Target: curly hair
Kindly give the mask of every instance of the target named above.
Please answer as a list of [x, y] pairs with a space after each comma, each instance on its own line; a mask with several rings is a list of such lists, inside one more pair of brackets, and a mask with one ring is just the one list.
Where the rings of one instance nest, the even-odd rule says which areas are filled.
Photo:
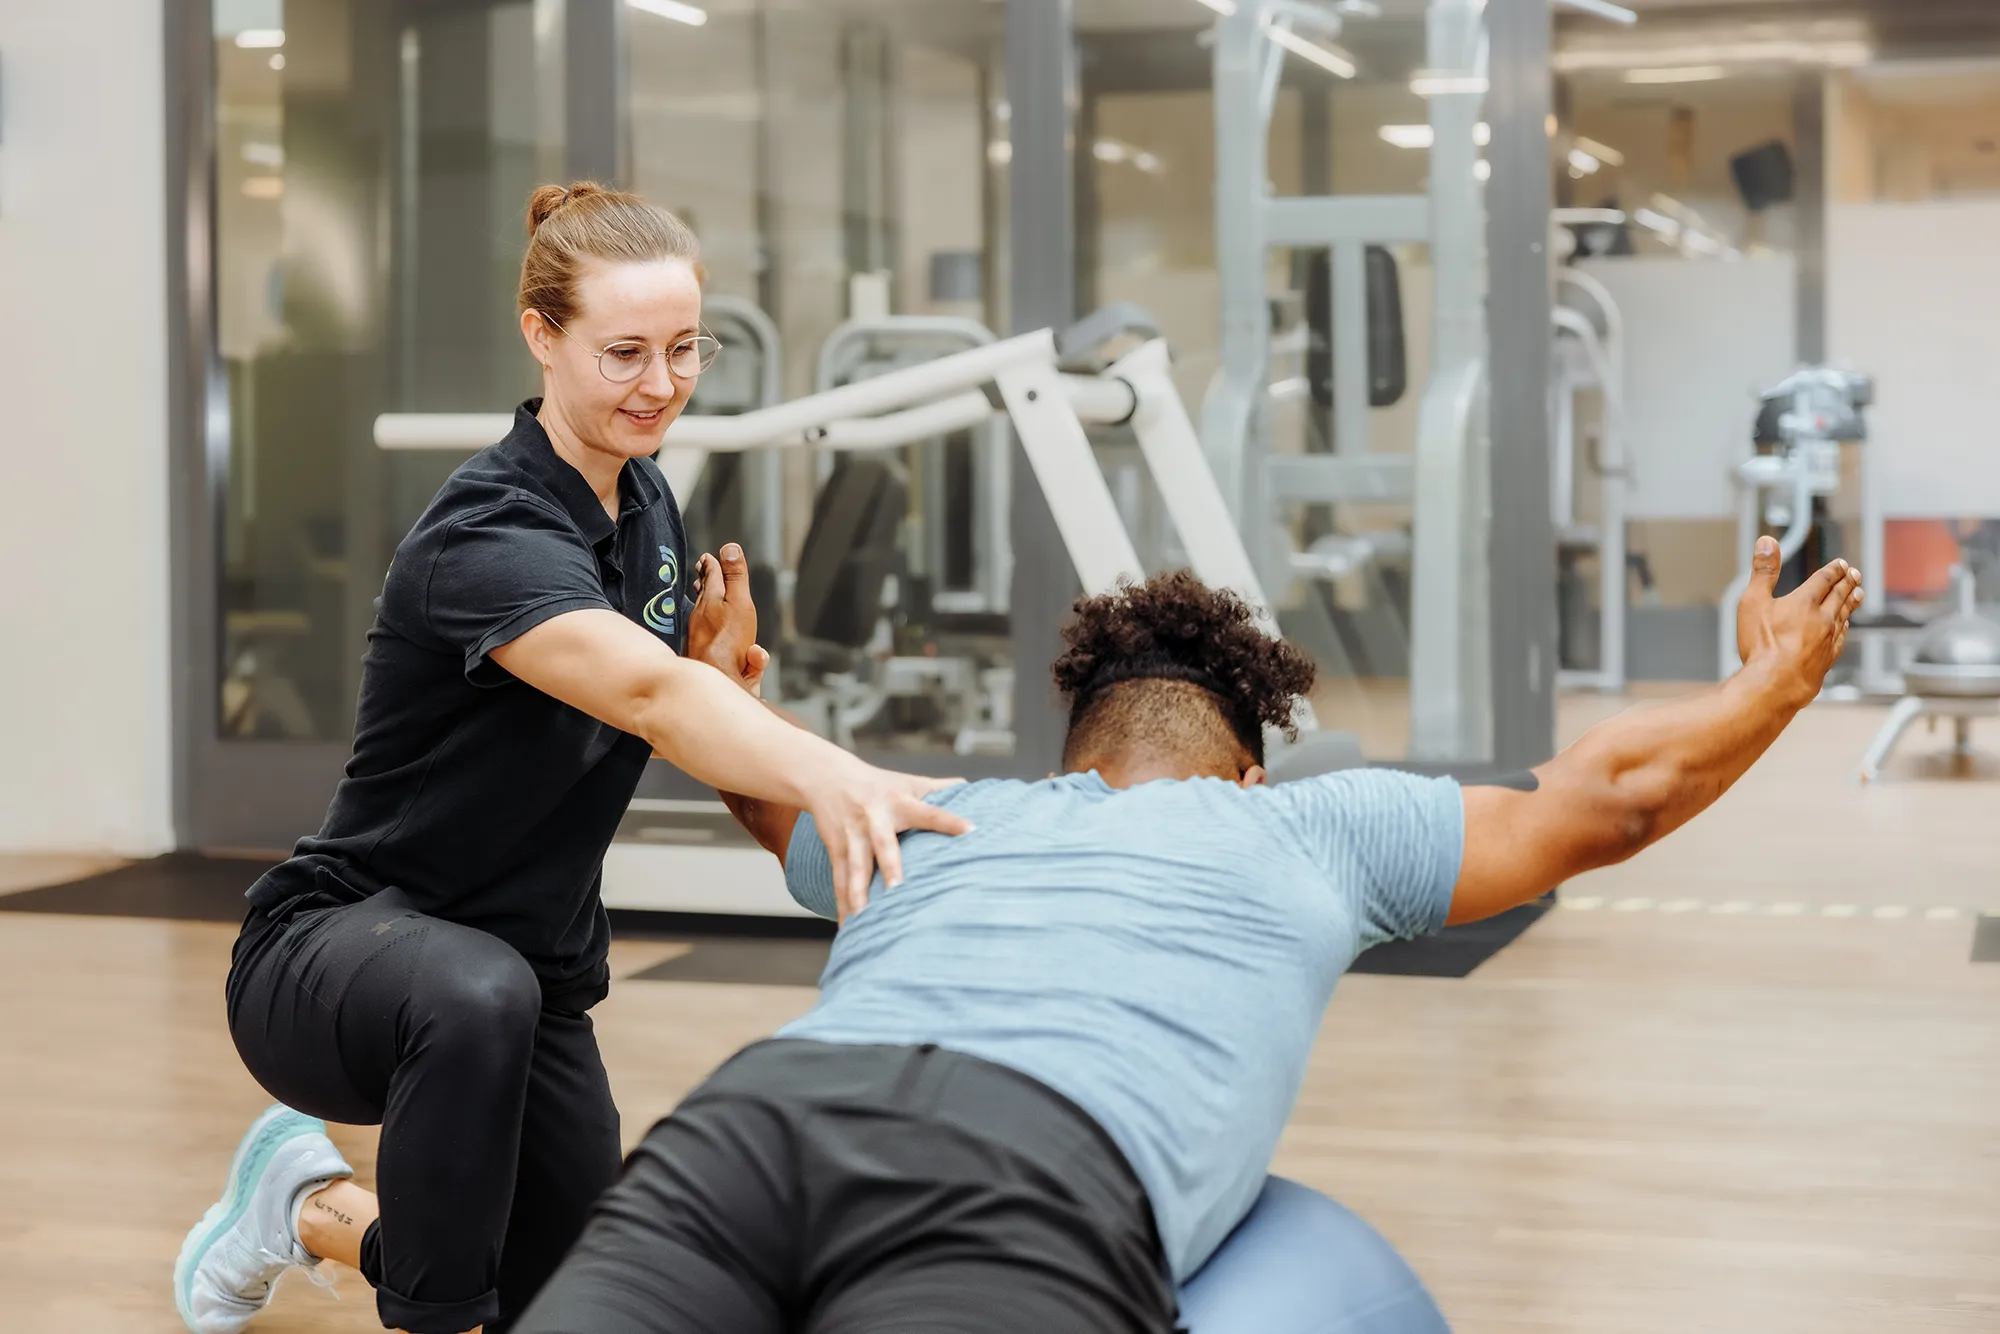
[[1269, 725], [1295, 737], [1292, 716], [1296, 699], [1310, 689], [1317, 671], [1311, 658], [1297, 647], [1262, 631], [1250, 606], [1231, 591], [1206, 586], [1189, 571], [1179, 570], [1077, 602], [1063, 630], [1066, 649], [1053, 666], [1053, 678], [1071, 710], [1065, 760], [1115, 741], [1127, 744], [1164, 729], [1175, 711], [1164, 697], [1113, 709], [1114, 701], [1133, 692], [1112, 689], [1124, 682], [1179, 682], [1199, 690], [1176, 689], [1174, 695], [1208, 702], [1255, 762], [1262, 763], [1264, 729]]

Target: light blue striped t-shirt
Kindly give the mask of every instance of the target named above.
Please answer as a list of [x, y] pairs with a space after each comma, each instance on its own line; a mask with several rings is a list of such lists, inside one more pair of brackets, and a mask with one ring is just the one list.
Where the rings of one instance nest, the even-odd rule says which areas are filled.
[[[1224, 780], [1160, 781], [1116, 791], [1094, 771], [1037, 782], [986, 781], [949, 789], [931, 798], [975, 823], [967, 836], [905, 835], [905, 882], [887, 891], [877, 877], [869, 905], [837, 933], [815, 1008], [780, 1034], [831, 1043], [938, 1044], [1036, 1077], [1089, 1112], [1124, 1152], [1150, 1198], [1168, 1260], [1179, 1281], [1195, 1272], [1254, 1203], [1296, 1096], [1314, 1039], [1337, 980], [1367, 945], [1441, 928], [1461, 863], [1464, 809], [1456, 782], [1362, 769], [1248, 791]], [[810, 816], [800, 817], [785, 866], [793, 897], [820, 915], [834, 915], [830, 863]]]

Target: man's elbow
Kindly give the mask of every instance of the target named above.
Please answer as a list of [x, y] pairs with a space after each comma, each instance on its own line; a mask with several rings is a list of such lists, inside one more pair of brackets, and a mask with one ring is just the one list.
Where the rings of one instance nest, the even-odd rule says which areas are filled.
[[1629, 773], [1603, 782], [1590, 804], [1596, 809], [1593, 823], [1600, 833], [1602, 863], [1608, 865], [1625, 861], [1651, 845], [1667, 832], [1671, 790], [1670, 782], [1650, 773]]

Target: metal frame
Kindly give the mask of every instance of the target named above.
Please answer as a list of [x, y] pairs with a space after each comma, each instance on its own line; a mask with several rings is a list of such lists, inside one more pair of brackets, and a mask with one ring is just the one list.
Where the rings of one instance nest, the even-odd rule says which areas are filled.
[[[1164, 340], [1151, 337], [1096, 377], [1059, 374], [1054, 334], [1042, 330], [817, 392], [802, 399], [731, 416], [687, 415], [671, 426], [662, 453], [667, 458], [770, 448], [805, 448], [826, 452], [894, 449], [1009, 417], [1084, 591], [1098, 594], [1145, 573], [1084, 430], [1084, 422], [1129, 426], [1196, 573], [1210, 585], [1229, 588], [1258, 610], [1263, 629], [1276, 634], [1277, 621], [1172, 380], [1170, 352]], [[483, 446], [508, 420], [494, 414], [385, 414], [375, 419], [374, 438], [382, 450], [468, 451]], [[1317, 727], [1310, 706], [1302, 703], [1295, 720], [1305, 729]], [[988, 382], [996, 387], [1004, 412], [981, 390]]]
[[[1221, 365], [1201, 411], [1201, 442], [1266, 583], [1276, 586], [1337, 556], [1343, 570], [1368, 555], [1364, 547], [1333, 553], [1292, 553], [1280, 511], [1298, 504], [1388, 498], [1413, 500], [1410, 758], [1420, 761], [1479, 764], [1491, 758], [1492, 711], [1487, 600], [1465, 592], [1487, 586], [1484, 213], [1475, 167], [1480, 95], [1472, 90], [1430, 97], [1433, 142], [1429, 191], [1426, 195], [1273, 197], [1267, 167], [1268, 125], [1285, 57], [1270, 35], [1300, 12], [1275, 0], [1246, 0], [1216, 23], [1212, 77], [1216, 130], [1216, 247], [1222, 311]], [[1429, 243], [1435, 272], [1433, 356], [1413, 456], [1388, 467], [1369, 457], [1365, 246], [1401, 242]], [[1333, 453], [1324, 457], [1275, 458], [1269, 449], [1270, 336], [1264, 260], [1272, 248], [1328, 248], [1334, 381]], [[1480, 9], [1475, 0], [1432, 0], [1427, 12], [1427, 64], [1432, 70], [1480, 75], [1486, 66]], [[1553, 626], [1553, 559], [1551, 546], [1549, 607]]]
[[[1558, 670], [1558, 686], [1621, 693], [1626, 689], [1627, 555], [1627, 462], [1624, 419], [1622, 314], [1610, 292], [1592, 275], [1568, 267], [1557, 271], [1558, 288], [1571, 287], [1604, 314], [1603, 330], [1582, 311], [1567, 304], [1556, 305], [1553, 314], [1559, 348], [1567, 336], [1575, 355], [1558, 354], [1552, 384], [1552, 522], [1562, 543], [1596, 550], [1599, 562], [1599, 665], [1594, 671]], [[1575, 518], [1575, 489], [1582, 444], [1575, 422], [1576, 394], [1595, 387], [1602, 401], [1595, 461], [1600, 512], [1595, 526], [1578, 525]]]
[[[1013, 554], [1009, 539], [1012, 499], [1012, 449], [1005, 422], [996, 418], [987, 422], [973, 438], [973, 550], [976, 575], [972, 589], [943, 591], [934, 586], [932, 605], [946, 612], [1007, 612], [1011, 594]], [[850, 319], [837, 326], [823, 339], [816, 363], [814, 385], [816, 392], [835, 387], [846, 370], [844, 355], [851, 345], [878, 339], [916, 343], [932, 339], [937, 346], [976, 347], [995, 342], [993, 331], [977, 321], [957, 316], [893, 315], [878, 319]], [[925, 477], [925, 568], [942, 569], [944, 562], [943, 525], [946, 499], [943, 460], [943, 438], [931, 442]], [[832, 461], [823, 458], [822, 480]]]
[[[1546, 337], [1499, 337], [1491, 342], [1490, 593], [1492, 759], [1504, 769], [1528, 768], [1546, 760], [1554, 750], [1557, 643], [1555, 534], [1547, 498], [1550, 492], [1549, 363], [1552, 341]], [[1552, 181], [1546, 122], [1551, 112], [1550, 73], [1551, 20], [1549, 0], [1494, 0], [1485, 8], [1489, 50], [1486, 118], [1491, 127], [1491, 179], [1486, 191], [1491, 327], [1497, 330], [1547, 330], [1552, 326], [1549, 238]]]
[[[1004, 16], [1004, 80], [1010, 115], [1011, 156], [1008, 167], [1008, 317], [1013, 332], [1066, 327], [1075, 317], [1073, 121], [1077, 87], [1073, 0], [1007, 0]], [[1059, 533], [1024, 453], [1015, 455], [1011, 543], [1015, 556], [1010, 606], [1016, 680], [1014, 773], [1034, 777], [1059, 769], [1065, 725], [1042, 665], [1053, 661], [1061, 649], [1060, 626], [1079, 590], [1058, 545]]]

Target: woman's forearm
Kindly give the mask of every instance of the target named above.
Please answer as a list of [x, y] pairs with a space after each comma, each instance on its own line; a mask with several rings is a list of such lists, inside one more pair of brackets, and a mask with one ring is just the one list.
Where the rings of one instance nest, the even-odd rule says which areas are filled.
[[724, 791], [791, 808], [806, 807], [806, 780], [809, 774], [822, 774], [831, 766], [855, 763], [848, 753], [810, 732], [785, 722], [716, 668], [678, 656], [663, 667], [640, 711], [640, 732], [660, 756], [699, 781]]

